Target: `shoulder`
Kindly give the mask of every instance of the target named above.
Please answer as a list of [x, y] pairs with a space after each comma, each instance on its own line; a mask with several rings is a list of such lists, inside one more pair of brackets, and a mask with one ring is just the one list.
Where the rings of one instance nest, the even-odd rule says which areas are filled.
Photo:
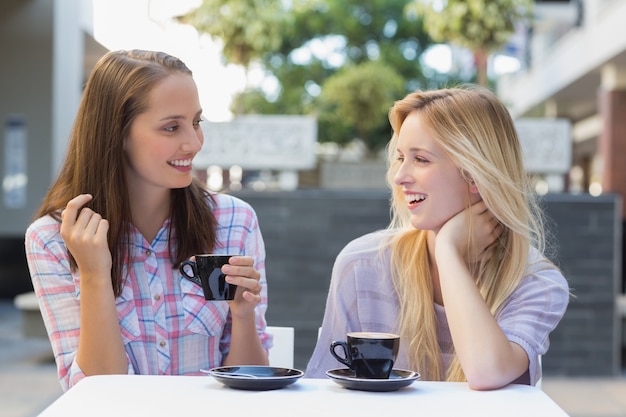
[[28, 226], [26, 230], [24, 243], [26, 256], [29, 260], [48, 256], [56, 262], [67, 257], [67, 252], [64, 241], [60, 234], [60, 222], [48, 215], [47, 215], [36, 220]]
[[526, 274], [512, 295], [511, 302], [522, 302], [529, 303], [544, 311], [551, 310], [565, 310], [570, 298], [569, 284], [559, 268], [534, 249], [531, 249]]
[[335, 264], [335, 269], [342, 269], [349, 268], [354, 269], [365, 268], [369, 269], [376, 268], [380, 268], [388, 261], [389, 251], [388, 243], [393, 232], [385, 229], [368, 233], [358, 237], [347, 243], [337, 256]]
[[532, 247], [529, 252], [529, 257], [527, 273], [524, 281], [536, 281], [542, 285], [547, 286], [552, 286], [563, 290], [569, 293], [569, 284], [559, 268], [536, 249]]
[[346, 244], [340, 253], [343, 256], [365, 256], [380, 252], [381, 247], [384, 247], [393, 233], [393, 231], [385, 229], [368, 233], [352, 240]]
[[33, 221], [26, 230], [25, 235], [26, 241], [30, 240], [39, 239], [43, 241], [47, 241], [61, 239], [60, 234], [60, 223], [51, 216], [47, 215]]
[[220, 218], [230, 218], [236, 216], [256, 219], [257, 216], [255, 211], [251, 205], [242, 199], [239, 198], [232, 195], [220, 193], [211, 193], [212, 201], [211, 205], [217, 219], [220, 221]]
[[212, 206], [214, 210], [231, 211], [240, 210], [254, 212], [254, 210], [251, 205], [242, 199], [229, 194], [219, 193], [214, 193], [210, 193], [213, 200]]
[[218, 229], [232, 229], [233, 227], [240, 228], [251, 231], [259, 228], [259, 222], [254, 208], [247, 202], [237, 197], [228, 194], [212, 193], [212, 200], [211, 205], [218, 224]]

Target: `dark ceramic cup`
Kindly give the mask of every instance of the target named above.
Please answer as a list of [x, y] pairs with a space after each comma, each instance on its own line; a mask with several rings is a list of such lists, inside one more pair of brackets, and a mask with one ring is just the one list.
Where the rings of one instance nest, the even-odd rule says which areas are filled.
[[[193, 282], [202, 287], [205, 299], [215, 301], [234, 299], [237, 286], [226, 282], [225, 278], [226, 274], [222, 273], [221, 269], [223, 265], [228, 264], [229, 260], [233, 255], [225, 255], [203, 254], [194, 256], [194, 260], [187, 260], [182, 262], [179, 269], [183, 277]], [[188, 274], [190, 269], [193, 274]]]
[[[346, 334], [346, 341], [333, 341], [330, 346], [330, 352], [337, 360], [345, 365], [352, 370], [357, 378], [374, 379], [388, 379], [393, 368], [399, 348], [400, 338], [397, 334], [373, 332], [351, 332]], [[343, 354], [337, 353], [337, 348], [341, 348]]]

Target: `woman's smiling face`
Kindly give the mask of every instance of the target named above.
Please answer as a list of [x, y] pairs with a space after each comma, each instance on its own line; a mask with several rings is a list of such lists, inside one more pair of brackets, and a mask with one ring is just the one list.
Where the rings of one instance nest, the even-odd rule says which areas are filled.
[[398, 169], [394, 177], [395, 184], [400, 186], [405, 196], [407, 207], [411, 214], [411, 225], [417, 229], [437, 231], [453, 216], [466, 208], [469, 198], [472, 203], [480, 199], [477, 193], [470, 195], [468, 183], [462, 175], [459, 169], [438, 144], [431, 133], [431, 129], [423, 121], [418, 111], [409, 114], [402, 124], [398, 133], [397, 148], [397, 159]]
[[192, 159], [201, 149], [204, 139], [202, 130], [199, 124], [201, 120], [201, 109], [196, 86], [191, 76], [186, 74], [173, 74], [159, 82], [154, 88], [149, 97], [148, 109], [137, 117], [132, 123], [129, 136], [125, 142], [127, 178], [132, 189], [142, 188], [146, 186], [164, 189], [182, 188], [188, 186], [192, 180]]

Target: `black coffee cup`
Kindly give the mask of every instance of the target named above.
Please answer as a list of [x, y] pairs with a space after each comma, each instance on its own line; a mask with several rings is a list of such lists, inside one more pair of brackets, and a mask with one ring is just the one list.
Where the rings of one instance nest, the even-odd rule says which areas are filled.
[[[346, 341], [333, 341], [330, 346], [330, 352], [337, 360], [345, 365], [352, 370], [357, 378], [374, 379], [388, 379], [390, 375], [398, 353], [400, 338], [397, 334], [373, 332], [351, 332], [346, 334]], [[344, 355], [341, 355], [336, 352], [337, 347], [341, 347]]]
[[[195, 260], [186, 260], [181, 263], [179, 269], [183, 277], [193, 282], [202, 287], [205, 299], [214, 301], [227, 300], [233, 300], [237, 289], [236, 285], [227, 283], [225, 279], [226, 275], [221, 270], [222, 266], [229, 263], [229, 260], [233, 255], [200, 254], [194, 256]], [[188, 273], [189, 268], [193, 272], [193, 276]]]

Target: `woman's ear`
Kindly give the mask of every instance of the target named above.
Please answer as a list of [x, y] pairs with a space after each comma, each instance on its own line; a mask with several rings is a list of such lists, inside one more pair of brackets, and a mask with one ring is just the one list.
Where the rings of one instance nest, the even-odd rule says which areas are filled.
[[468, 183], [470, 193], [475, 194], [479, 194], [479, 192], [475, 182], [472, 177], [467, 171], [463, 170], [462, 173], [463, 176]]
[[469, 183], [469, 191], [474, 194], [479, 194], [479, 191], [474, 181], [472, 180], [470, 180]]

